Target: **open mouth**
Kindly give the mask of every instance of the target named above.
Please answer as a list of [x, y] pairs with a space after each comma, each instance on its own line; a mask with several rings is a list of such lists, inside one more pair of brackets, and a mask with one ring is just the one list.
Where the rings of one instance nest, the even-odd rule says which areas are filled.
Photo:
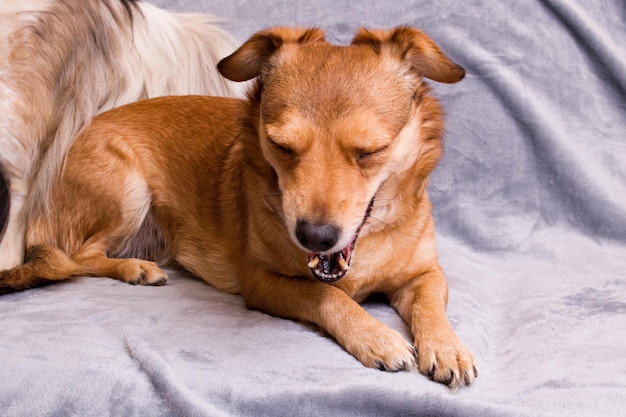
[[323, 282], [334, 282], [339, 280], [345, 276], [350, 266], [357, 239], [362, 228], [366, 221], [369, 217], [374, 203], [373, 197], [368, 206], [362, 222], [358, 228], [352, 241], [344, 248], [340, 251], [328, 254], [313, 252], [308, 254], [308, 266], [316, 279]]

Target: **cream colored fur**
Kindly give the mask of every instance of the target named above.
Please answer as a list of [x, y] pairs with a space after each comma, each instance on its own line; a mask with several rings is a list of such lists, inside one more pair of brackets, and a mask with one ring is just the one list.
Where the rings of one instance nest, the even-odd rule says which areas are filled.
[[109, 109], [141, 99], [165, 95], [202, 94], [240, 96], [242, 87], [226, 80], [217, 73], [215, 67], [219, 60], [231, 52], [235, 46], [231, 36], [218, 26], [218, 20], [206, 15], [170, 13], [148, 4], [127, 0], [9, 0], [0, 3], [0, 150], [0, 169], [9, 183], [10, 205], [8, 223], [0, 244], [0, 270], [21, 264], [24, 256], [24, 232], [28, 219], [46, 210], [50, 187], [76, 135], [96, 115]]

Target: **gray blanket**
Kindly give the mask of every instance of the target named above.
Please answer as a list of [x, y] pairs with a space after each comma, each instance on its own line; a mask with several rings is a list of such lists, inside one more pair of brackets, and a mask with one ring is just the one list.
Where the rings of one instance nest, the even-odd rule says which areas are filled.
[[[623, 0], [463, 1], [345, 1], [341, 0], [281, 1], [155, 0], [151, 3], [174, 10], [207, 12], [227, 18], [226, 27], [242, 41], [257, 30], [276, 25], [314, 25], [323, 28], [333, 43], [348, 43], [357, 26], [382, 27], [409, 24], [423, 29], [468, 71], [466, 79], [457, 85], [432, 84], [447, 113], [446, 153], [429, 186], [434, 205], [441, 262], [451, 287], [448, 310], [452, 325], [477, 358], [479, 377], [475, 384], [454, 394], [416, 372], [386, 373], [364, 367], [332, 340], [304, 325], [247, 310], [239, 296], [225, 295], [179, 271], [171, 271], [171, 283], [161, 288], [134, 287], [108, 279], [82, 278], [58, 285], [0, 297], [0, 414], [7, 416], [64, 415], [81, 416], [412, 416], [623, 416], [626, 412], [626, 47], [626, 4]], [[365, 305], [375, 316], [409, 337], [408, 329], [391, 308], [376, 300]]]

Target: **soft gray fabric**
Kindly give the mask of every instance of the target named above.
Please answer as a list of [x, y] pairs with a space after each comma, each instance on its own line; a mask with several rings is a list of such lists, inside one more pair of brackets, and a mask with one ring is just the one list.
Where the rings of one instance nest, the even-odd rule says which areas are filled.
[[[80, 279], [62, 284], [0, 297], [0, 414], [10, 416], [52, 415], [99, 416], [235, 416], [623, 416], [626, 411], [626, 95], [626, 6], [623, 0], [465, 1], [279, 1], [155, 0], [151, 3], [175, 10], [213, 13], [228, 19], [226, 26], [242, 41], [255, 31], [274, 25], [315, 25], [325, 29], [331, 42], [348, 43], [357, 26], [382, 27], [409, 24], [423, 29], [468, 71], [466, 79], [456, 86], [432, 83], [447, 112], [446, 154], [431, 181], [441, 260], [450, 285], [449, 315], [453, 326], [477, 358], [479, 377], [474, 385], [454, 393], [416, 373], [387, 373], [365, 368], [333, 341], [304, 325], [246, 310], [241, 297], [227, 295], [173, 270], [170, 283], [162, 288], [133, 287], [108, 279]], [[408, 329], [387, 305], [370, 301], [366, 309], [408, 337]]]

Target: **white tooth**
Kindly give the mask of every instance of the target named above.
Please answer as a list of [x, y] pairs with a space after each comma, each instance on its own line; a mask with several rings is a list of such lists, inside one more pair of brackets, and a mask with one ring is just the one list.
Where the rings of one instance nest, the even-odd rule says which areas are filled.
[[319, 256], [316, 256], [310, 260], [307, 265], [309, 268], [314, 269], [317, 267], [320, 261], [319, 258]]
[[343, 257], [340, 257], [338, 261], [338, 263], [342, 271], [347, 271], [349, 268], [349, 266], [346, 261]]

